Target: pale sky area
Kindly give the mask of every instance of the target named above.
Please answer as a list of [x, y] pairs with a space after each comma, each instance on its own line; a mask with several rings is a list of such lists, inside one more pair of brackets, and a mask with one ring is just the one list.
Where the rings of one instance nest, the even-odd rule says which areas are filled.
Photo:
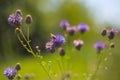
[[111, 24], [116, 27], [119, 27], [120, 29], [120, 0], [78, 0], [81, 1], [89, 8], [91, 12], [94, 16], [96, 20], [94, 21], [98, 21], [101, 25], [102, 24], [106, 23]]
[[[105, 24], [109, 24], [115, 26], [113, 27], [118, 27], [120, 30], [120, 0], [68, 0], [71, 1], [76, 1], [81, 3], [85, 5], [90, 11], [93, 17], [97, 24], [103, 25]], [[49, 0], [48, 4], [47, 4], [43, 7], [46, 7], [48, 11], [54, 10], [57, 9], [57, 8], [60, 4], [61, 3], [65, 1], [66, 0]], [[52, 4], [54, 5], [51, 5]]]

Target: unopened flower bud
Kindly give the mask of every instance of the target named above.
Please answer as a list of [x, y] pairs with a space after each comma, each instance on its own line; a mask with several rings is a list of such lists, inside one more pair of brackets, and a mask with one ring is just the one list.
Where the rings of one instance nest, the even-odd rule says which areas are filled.
[[64, 56], [65, 54], [65, 50], [64, 49], [60, 47], [58, 50], [60, 55], [60, 56]]
[[20, 9], [17, 9], [16, 12], [16, 14], [20, 14], [22, 17], [22, 13]]
[[106, 29], [104, 29], [101, 34], [103, 36], [105, 36], [107, 33]]
[[31, 24], [32, 22], [32, 16], [31, 15], [27, 15], [25, 21], [26, 24]]
[[15, 30], [16, 33], [20, 33], [20, 28], [18, 26]]
[[21, 75], [19, 73], [17, 76], [16, 74], [16, 79], [19, 80], [21, 80]]
[[115, 47], [115, 44], [114, 43], [110, 43], [110, 47], [113, 48]]
[[21, 70], [21, 64], [19, 63], [18, 62], [15, 66], [15, 68], [17, 71]]

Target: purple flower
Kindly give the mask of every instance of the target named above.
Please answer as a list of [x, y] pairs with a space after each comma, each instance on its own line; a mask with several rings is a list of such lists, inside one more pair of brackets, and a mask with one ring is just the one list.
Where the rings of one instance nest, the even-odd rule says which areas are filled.
[[55, 52], [55, 48], [54, 43], [50, 41], [51, 42], [47, 42], [45, 46], [46, 50], [50, 51], [51, 53]]
[[6, 75], [6, 77], [7, 77], [11, 80], [15, 77], [16, 73], [16, 69], [14, 68], [9, 68], [11, 67], [7, 68], [4, 70], [4, 75]]
[[70, 26], [70, 25], [67, 20], [62, 20], [60, 23], [60, 27], [62, 27], [65, 31], [66, 29], [66, 28]]
[[64, 44], [65, 43], [65, 39], [64, 36], [63, 36], [59, 34], [55, 35], [51, 34], [52, 40], [51, 40], [55, 46], [56, 47], [58, 47]]
[[77, 39], [79, 40], [74, 40], [73, 43], [76, 49], [80, 50], [84, 43], [83, 40]]
[[118, 31], [114, 29], [109, 29], [111, 30], [107, 30], [108, 37], [110, 40], [113, 39], [118, 32]]
[[75, 27], [67, 27], [67, 29], [66, 29], [69, 34], [70, 35], [74, 35], [74, 34], [77, 30], [77, 28]]
[[78, 25], [78, 31], [81, 31], [79, 32], [84, 33], [89, 30], [89, 26], [87, 24], [83, 23], [82, 23]]
[[9, 15], [8, 20], [9, 24], [13, 25], [11, 26], [17, 26], [18, 28], [21, 24], [22, 18], [21, 14], [17, 13], [15, 14], [13, 14]]
[[105, 47], [106, 49], [106, 44], [100, 41], [98, 43], [97, 41], [94, 45], [95, 50], [96, 49], [98, 53], [100, 53], [102, 49], [103, 50]]

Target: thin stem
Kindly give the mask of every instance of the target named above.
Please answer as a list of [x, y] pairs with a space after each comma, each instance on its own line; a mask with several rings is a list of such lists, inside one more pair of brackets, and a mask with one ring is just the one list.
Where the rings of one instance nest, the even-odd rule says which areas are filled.
[[91, 79], [92, 80], [94, 80], [97, 73], [99, 69], [102, 59], [101, 57], [103, 56], [98, 54], [97, 56], [99, 59], [97, 65], [97, 67]]
[[23, 38], [27, 44], [29, 48], [30, 51], [29, 51], [35, 58], [36, 56], [30, 45], [29, 41], [28, 41], [22, 31], [21, 29], [20, 31]]
[[27, 38], [29, 42], [29, 25], [27, 25]]

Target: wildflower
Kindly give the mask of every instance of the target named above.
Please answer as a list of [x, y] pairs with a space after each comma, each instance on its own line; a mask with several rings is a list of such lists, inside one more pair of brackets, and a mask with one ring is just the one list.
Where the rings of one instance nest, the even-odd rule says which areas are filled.
[[64, 49], [60, 47], [58, 50], [60, 55], [60, 56], [64, 56], [65, 54], [65, 50]]
[[78, 25], [78, 31], [81, 31], [79, 32], [84, 33], [89, 30], [89, 26], [87, 24], [83, 23], [82, 23]]
[[103, 36], [105, 36], [107, 33], [107, 31], [108, 30], [104, 29], [101, 34]]
[[66, 28], [70, 26], [70, 25], [67, 20], [62, 20], [60, 23], [60, 27], [62, 27], [65, 31], [66, 29]]
[[105, 47], [106, 49], [106, 44], [100, 41], [98, 43], [97, 41], [94, 45], [94, 49], [95, 47], [97, 51], [99, 54]]
[[79, 50], [80, 50], [84, 43], [83, 40], [77, 39], [79, 40], [74, 40], [73, 43], [76, 49]]
[[7, 78], [11, 80], [15, 77], [16, 73], [16, 69], [14, 68], [9, 68], [11, 67], [7, 68], [4, 70], [4, 75], [6, 75], [6, 77], [9, 77]]
[[20, 27], [22, 19], [22, 15], [19, 13], [15, 13], [17, 14], [13, 14], [9, 15], [8, 20], [9, 24], [12, 24], [10, 25], [15, 26]]
[[109, 29], [111, 30], [107, 30], [107, 32], [109, 40], [113, 39], [118, 32], [118, 31], [114, 29]]
[[67, 31], [70, 35], [74, 35], [74, 34], [77, 30], [77, 28], [75, 27], [67, 27], [66, 31], [67, 29]]
[[18, 62], [15, 66], [15, 68], [17, 71], [21, 70], [21, 64], [19, 63]]
[[51, 42], [47, 42], [45, 46], [46, 50], [50, 51], [51, 53], [55, 52], [55, 47], [53, 43], [54, 42], [49, 41]]
[[64, 44], [65, 43], [65, 39], [64, 36], [63, 36], [59, 34], [55, 35], [51, 34], [52, 40], [51, 40], [55, 46], [56, 47], [58, 47]]
[[26, 24], [31, 24], [32, 22], [32, 16], [31, 15], [27, 15], [25, 20]]

